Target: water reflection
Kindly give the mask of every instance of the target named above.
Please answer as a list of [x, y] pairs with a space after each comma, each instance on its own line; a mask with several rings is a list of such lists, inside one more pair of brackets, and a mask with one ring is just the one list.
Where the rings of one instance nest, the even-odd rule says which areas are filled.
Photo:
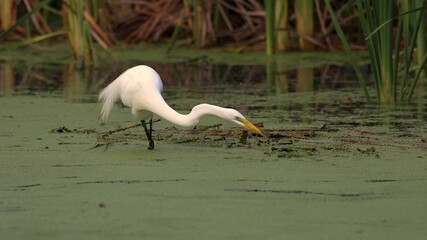
[[[184, 88], [190, 91], [206, 92], [243, 91], [249, 94], [266, 95], [278, 95], [293, 92], [304, 92], [342, 88], [357, 87], [355, 79], [346, 69], [330, 65], [320, 69], [306, 68], [290, 69], [276, 63], [269, 63], [265, 65], [227, 65], [211, 64], [204, 61], [200, 62], [188, 62], [171, 64], [157, 63], [145, 63], [151, 66], [159, 72], [166, 88]], [[128, 68], [141, 63], [127, 63], [120, 65], [109, 66], [94, 68], [77, 69], [74, 64], [50, 66], [44, 66], [39, 64], [17, 65], [13, 63], [1, 63], [0, 67], [1, 71], [0, 78], [0, 95], [29, 94], [36, 92], [51, 92], [62, 93], [72, 99], [78, 99], [87, 94], [94, 94], [114, 79], [122, 72]]]
[[[273, 62], [262, 65], [217, 65], [204, 62], [186, 62], [173, 64], [155, 63], [148, 64], [158, 71], [162, 77], [165, 88], [164, 95], [167, 101], [175, 108], [187, 111], [203, 101], [210, 102], [226, 107], [238, 107], [240, 111], [250, 113], [252, 117], [262, 119], [268, 116], [270, 121], [282, 125], [287, 122], [312, 123], [321, 124], [323, 120], [325, 124], [353, 126], [357, 124], [367, 126], [402, 124], [408, 124], [409, 119], [417, 119], [419, 123], [427, 120], [425, 100], [425, 94], [419, 93], [414, 105], [400, 108], [396, 106], [388, 106], [392, 109], [381, 109], [377, 106], [367, 106], [362, 92], [358, 90], [358, 84], [353, 75], [348, 69], [331, 65], [320, 68], [305, 68], [291, 69]], [[1, 63], [0, 68], [0, 96], [44, 94], [51, 96], [65, 97], [71, 101], [80, 102], [94, 102], [99, 91], [114, 79], [126, 69], [140, 63], [132, 63], [94, 68], [77, 69], [73, 64], [49, 66], [39, 65], [19, 65], [12, 63]], [[296, 92], [304, 92], [304, 94], [293, 94]]]
[[0, 69], [0, 84], [1, 94], [6, 95], [12, 94], [14, 89], [15, 89], [15, 72], [13, 67], [7, 64], [1, 64]]

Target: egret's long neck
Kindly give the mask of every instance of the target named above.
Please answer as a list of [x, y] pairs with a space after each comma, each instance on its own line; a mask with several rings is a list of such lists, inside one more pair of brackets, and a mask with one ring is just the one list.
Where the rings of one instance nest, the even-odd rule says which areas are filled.
[[180, 126], [187, 127], [195, 126], [204, 115], [212, 115], [217, 116], [224, 119], [223, 113], [224, 108], [219, 107], [214, 105], [206, 104], [200, 104], [195, 106], [189, 114], [185, 115], [186, 114], [181, 114], [176, 111], [169, 106], [160, 95], [152, 98], [151, 100], [152, 104], [148, 104], [150, 105], [145, 108], [162, 118], [172, 123]]

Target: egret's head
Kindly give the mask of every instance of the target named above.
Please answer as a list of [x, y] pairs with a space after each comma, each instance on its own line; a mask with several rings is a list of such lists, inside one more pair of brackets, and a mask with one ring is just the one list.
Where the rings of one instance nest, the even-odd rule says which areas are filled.
[[241, 113], [236, 110], [232, 109], [230, 109], [231, 111], [229, 116], [229, 120], [234, 123], [247, 129], [252, 132], [262, 136], [265, 137], [266, 137], [261, 130], [245, 118]]
[[201, 116], [208, 115], [213, 115], [222, 118], [231, 122], [247, 129], [252, 132], [262, 136], [266, 137], [260, 129], [246, 119], [241, 113], [234, 109], [229, 108], [225, 108], [213, 105], [207, 104], [199, 104], [194, 107], [189, 115], [193, 117], [192, 126], [194, 126], [198, 122]]

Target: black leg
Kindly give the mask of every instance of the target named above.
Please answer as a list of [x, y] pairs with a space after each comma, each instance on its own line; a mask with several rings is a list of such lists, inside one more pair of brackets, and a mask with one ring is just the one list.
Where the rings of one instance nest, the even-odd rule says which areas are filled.
[[150, 119], [149, 124], [149, 132], [150, 136], [149, 145], [148, 149], [153, 150], [154, 150], [154, 141], [152, 135], [153, 130], [152, 125], [153, 122], [151, 117]]
[[141, 122], [144, 128], [147, 138], [149, 142], [149, 144], [148, 149], [150, 150], [154, 150], [154, 141], [152, 137], [152, 119], [150, 119], [149, 124], [149, 128], [148, 130], [147, 125], [145, 121], [146, 120], [141, 120]]

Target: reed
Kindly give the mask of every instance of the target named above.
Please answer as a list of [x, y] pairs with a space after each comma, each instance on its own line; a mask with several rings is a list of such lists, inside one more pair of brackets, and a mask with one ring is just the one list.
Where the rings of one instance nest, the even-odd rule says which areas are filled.
[[[425, 20], [424, 13], [425, 5], [424, 1], [416, 3], [404, 0], [400, 2], [401, 9], [401, 14], [393, 17], [392, 13], [396, 10], [394, 1], [356, 0], [359, 15], [360, 25], [362, 28], [371, 65], [372, 75], [374, 82], [378, 104], [392, 104], [396, 102], [405, 103], [409, 103], [419, 79], [424, 71], [424, 67], [427, 61], [424, 44], [426, 44], [425, 33]], [[335, 16], [329, 1], [325, 0], [331, 18], [355, 70], [359, 80], [364, 85], [364, 80], [357, 63], [357, 59], [351, 50]], [[416, 64], [413, 57], [417, 44], [419, 45], [420, 56]], [[368, 99], [370, 95], [364, 87]], [[423, 37], [419, 36], [422, 33]]]
[[287, 0], [277, 0], [275, 6], [275, 25], [277, 30], [276, 37], [276, 46], [278, 51], [282, 51], [287, 49], [290, 48], [289, 43], [289, 32], [288, 34], [289, 22], [288, 18], [289, 12], [289, 5]]
[[3, 0], [1, 1], [0, 2], [1, 24], [1, 26], [0, 30], [4, 31], [5, 30], [6, 30], [14, 24], [15, 22], [16, 17], [15, 14], [16, 13], [14, 5], [14, 0]]
[[266, 30], [266, 51], [267, 55], [271, 55], [275, 54], [275, 44], [276, 40], [275, 25], [275, 1], [269, 0], [265, 0], [265, 10], [266, 18], [265, 16]]
[[[422, 2], [417, 9], [415, 4], [411, 4], [407, 1], [401, 1], [401, 14], [397, 16], [397, 30], [393, 36], [393, 27], [392, 23], [396, 22], [392, 16], [394, 2], [387, 1], [383, 2], [368, 0], [358, 0], [357, 5], [360, 16], [361, 25], [365, 36], [376, 88], [379, 103], [384, 104], [389, 104], [397, 102], [404, 103], [408, 103], [413, 95], [414, 89], [424, 69], [426, 58], [423, 51], [417, 65], [412, 56], [417, 46], [417, 41], [419, 34], [425, 34], [425, 29], [420, 29], [424, 21], [424, 14], [418, 11], [424, 11], [425, 3]], [[400, 91], [397, 90], [400, 83]], [[399, 69], [404, 69], [400, 73]], [[402, 60], [400, 56], [404, 56]], [[419, 43], [421, 45], [426, 43]]]
[[314, 16], [314, 3], [312, 0], [306, 1], [308, 0], [295, 0], [295, 4], [296, 26], [299, 39], [299, 48], [304, 51], [310, 51], [314, 50], [314, 44], [309, 40], [313, 38], [314, 30], [314, 24], [313, 20]]
[[64, 25], [68, 33], [68, 37], [69, 43], [73, 53], [75, 59], [79, 62], [78, 67], [83, 67], [92, 63], [95, 58], [93, 49], [92, 40], [90, 36], [90, 31], [89, 26], [84, 16], [84, 0], [63, 0], [63, 17]]
[[[377, 96], [379, 102], [389, 104], [395, 101], [395, 91], [397, 76], [397, 71], [393, 71], [395, 64], [393, 61], [398, 61], [398, 57], [393, 55], [392, 35], [393, 27], [392, 23], [390, 21], [381, 28], [366, 41], [369, 55], [371, 62], [371, 68], [375, 83]], [[357, 0], [357, 5], [360, 16], [361, 26], [365, 36], [368, 36], [378, 25], [378, 23], [383, 23], [391, 19], [393, 10], [393, 1], [383, 1], [385, 2], [366, 0]]]

